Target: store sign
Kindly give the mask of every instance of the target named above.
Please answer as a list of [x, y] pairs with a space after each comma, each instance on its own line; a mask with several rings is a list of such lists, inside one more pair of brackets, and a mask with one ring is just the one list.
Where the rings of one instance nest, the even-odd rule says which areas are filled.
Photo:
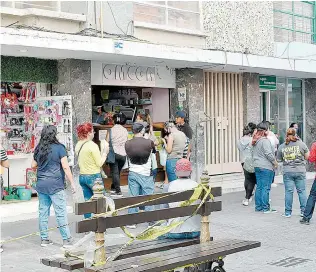
[[260, 89], [263, 89], [276, 90], [276, 76], [269, 76], [261, 75], [263, 76], [259, 76], [259, 85]]
[[181, 102], [187, 101], [186, 100], [186, 88], [178, 88], [178, 101]]
[[166, 66], [158, 66], [154, 67], [134, 65], [122, 64], [110, 64], [99, 62], [91, 61], [91, 81], [92, 85], [100, 85], [127, 86], [148, 87], [171, 88], [175, 88], [175, 70]]

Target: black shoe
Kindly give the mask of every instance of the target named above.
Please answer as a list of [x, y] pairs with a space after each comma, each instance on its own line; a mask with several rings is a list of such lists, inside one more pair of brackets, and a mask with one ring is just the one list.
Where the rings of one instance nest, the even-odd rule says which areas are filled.
[[123, 197], [123, 196], [122, 192], [114, 192], [116, 193], [111, 193], [111, 196], [114, 197]]
[[310, 220], [305, 218], [304, 216], [300, 221], [301, 224], [310, 225]]

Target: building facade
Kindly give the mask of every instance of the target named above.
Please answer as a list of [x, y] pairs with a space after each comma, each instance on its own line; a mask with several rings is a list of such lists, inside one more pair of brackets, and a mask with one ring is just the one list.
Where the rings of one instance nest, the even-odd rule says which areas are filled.
[[[188, 120], [194, 132], [193, 149], [193, 159], [197, 176], [206, 167], [211, 174], [235, 173], [241, 171], [236, 142], [241, 135], [244, 124], [268, 119], [272, 124], [273, 130], [283, 138], [287, 127], [293, 122], [299, 123], [301, 137], [310, 145], [316, 138], [316, 8], [315, 1], [244, 1], [240, 2], [204, 1], [73, 1], [14, 1], [2, 1], [1, 34], [1, 54], [5, 56], [53, 59], [58, 62], [57, 80], [53, 86], [53, 93], [57, 95], [70, 94], [74, 97], [74, 107], [77, 115], [75, 123], [90, 120], [92, 103], [91, 88], [96, 70], [95, 63], [149, 67], [154, 68], [156, 77], [163, 81], [164, 77], [157, 71], [169, 71], [168, 77], [174, 77], [174, 83], [162, 85], [170, 90], [169, 118], [173, 118], [177, 108], [183, 108], [188, 114]], [[185, 93], [185, 99], [178, 96], [180, 91]]]

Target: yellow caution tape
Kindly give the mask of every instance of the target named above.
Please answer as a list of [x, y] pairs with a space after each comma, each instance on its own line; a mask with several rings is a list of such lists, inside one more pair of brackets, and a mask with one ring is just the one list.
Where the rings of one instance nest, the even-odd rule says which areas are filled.
[[[199, 184], [194, 190], [192, 195], [189, 200], [184, 201], [180, 203], [180, 207], [188, 206], [199, 200], [202, 193], [205, 192], [204, 196], [196, 209], [192, 215], [188, 217], [184, 220], [178, 222], [174, 222], [169, 225], [163, 226], [157, 226], [162, 223], [166, 220], [161, 220], [157, 222], [142, 232], [135, 236], [128, 231], [125, 227], [121, 227], [124, 233], [131, 239], [125, 244], [112, 256], [108, 257], [105, 262], [95, 263], [94, 266], [98, 266], [105, 265], [109, 260], [114, 261], [122, 252], [126, 247], [136, 240], [153, 240], [168, 233], [173, 229], [185, 223], [188, 219], [197, 214], [202, 205], [203, 205], [209, 196], [212, 200], [214, 198], [211, 194], [211, 188], [207, 187], [203, 184]], [[118, 211], [110, 211], [111, 215], [116, 215]], [[140, 205], [145, 204], [144, 202]], [[95, 249], [98, 250], [99, 248]]]

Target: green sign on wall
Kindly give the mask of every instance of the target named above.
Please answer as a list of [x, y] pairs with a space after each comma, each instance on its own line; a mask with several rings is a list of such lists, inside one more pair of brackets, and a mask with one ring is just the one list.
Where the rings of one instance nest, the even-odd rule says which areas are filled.
[[272, 76], [260, 75], [259, 78], [259, 85], [260, 89], [263, 89], [276, 90], [276, 76]]

